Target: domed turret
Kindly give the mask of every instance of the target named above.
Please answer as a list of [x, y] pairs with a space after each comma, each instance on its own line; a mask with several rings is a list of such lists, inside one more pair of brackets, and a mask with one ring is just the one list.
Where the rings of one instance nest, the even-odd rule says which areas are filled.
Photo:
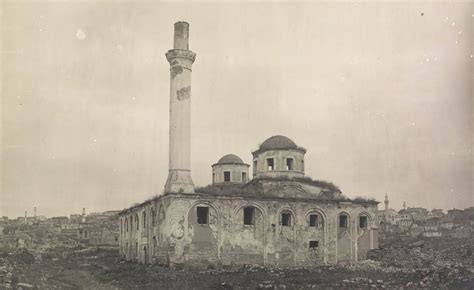
[[218, 164], [244, 164], [243, 160], [241, 158], [234, 154], [228, 154], [219, 159]]
[[280, 135], [276, 135], [269, 138], [262, 143], [259, 148], [261, 150], [265, 150], [284, 149], [295, 149], [298, 147], [295, 142], [285, 136]]
[[304, 156], [306, 152], [305, 148], [300, 147], [288, 137], [280, 135], [276, 135], [265, 140], [256, 151], [252, 152], [253, 156], [253, 173], [254, 177], [275, 177], [279, 176], [298, 177], [304, 177]]
[[248, 180], [248, 174], [250, 165], [243, 162], [241, 158], [234, 154], [228, 154], [220, 158], [218, 162], [212, 165], [212, 184], [225, 183], [246, 183]]

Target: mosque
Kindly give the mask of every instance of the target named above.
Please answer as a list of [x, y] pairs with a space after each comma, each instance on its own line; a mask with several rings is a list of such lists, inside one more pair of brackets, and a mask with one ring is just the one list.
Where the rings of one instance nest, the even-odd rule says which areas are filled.
[[195, 188], [191, 177], [190, 162], [190, 132], [191, 68], [196, 56], [188, 47], [189, 23], [177, 22], [174, 27], [174, 48], [165, 54], [170, 64], [170, 90], [169, 173], [163, 194], [120, 212], [120, 235], [119, 242], [120, 254], [125, 260], [148, 264], [232, 265], [245, 264], [275, 265], [288, 267], [333, 264], [341, 262], [355, 262], [366, 258], [369, 250], [378, 247], [377, 201], [346, 198], [335, 184], [305, 177], [305, 148], [299, 146], [286, 136], [273, 136], [265, 140], [252, 154], [252, 178], [250, 178], [250, 165], [234, 154], [225, 155], [212, 165], [212, 184], [201, 188]]

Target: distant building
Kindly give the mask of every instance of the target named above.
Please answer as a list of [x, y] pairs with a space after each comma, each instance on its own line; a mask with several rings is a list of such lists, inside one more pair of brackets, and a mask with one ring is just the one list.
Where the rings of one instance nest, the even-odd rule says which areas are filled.
[[418, 237], [419, 236], [423, 233], [424, 229], [424, 228], [416, 224], [414, 224], [410, 227], [409, 232], [410, 236], [414, 237]]
[[442, 215], [440, 216], [444, 215], [443, 210], [444, 209], [432, 209], [431, 214], [434, 215]]
[[463, 226], [458, 226], [453, 228], [452, 230], [448, 232], [448, 236], [459, 239], [471, 238], [473, 234], [473, 232], [472, 228], [473, 227], [461, 225]]
[[120, 210], [109, 210], [111, 211], [106, 211], [101, 214], [102, 215], [107, 217], [111, 217], [116, 216], [118, 217], [118, 215], [120, 212]]
[[448, 215], [455, 216], [461, 214], [463, 214], [464, 211], [459, 209], [454, 209], [456, 208], [448, 210]]
[[398, 212], [396, 210], [389, 208], [389, 203], [388, 195], [385, 196], [385, 210], [378, 210], [377, 214], [378, 220], [381, 225], [381, 228], [383, 231], [395, 233], [408, 231], [413, 223], [413, 217], [409, 214], [405, 212], [407, 211], [402, 210]]
[[47, 220], [46, 216], [40, 215], [38, 216], [36, 216], [36, 220], [39, 221], [46, 221]]
[[427, 209], [419, 207], [409, 207], [402, 213], [411, 215], [414, 221], [420, 221], [425, 220], [429, 218], [428, 215], [429, 211]]
[[82, 222], [82, 215], [80, 214], [71, 214], [69, 219], [69, 223], [73, 223], [78, 224]]
[[440, 227], [445, 230], [450, 230], [454, 228], [455, 227], [454, 218], [454, 217], [448, 214], [449, 215], [443, 216], [440, 220]]
[[408, 231], [409, 229], [413, 224], [413, 219], [410, 215], [406, 214], [399, 214], [398, 217], [396, 224], [399, 226], [402, 231]]
[[399, 216], [397, 211], [393, 209], [389, 208], [391, 209], [383, 210], [378, 210], [377, 215], [377, 217], [380, 224], [384, 223], [390, 225], [395, 225], [399, 219]]
[[60, 226], [64, 224], [67, 224], [69, 221], [68, 217], [64, 216], [60, 216], [56, 217], [53, 217], [48, 220], [48, 221], [54, 225], [56, 225]]
[[77, 232], [77, 237], [79, 240], [88, 244], [97, 246], [100, 245], [105, 245], [118, 246], [119, 242], [119, 231], [110, 230], [105, 228], [97, 227], [88, 227], [86, 228], [79, 229], [75, 232]]
[[427, 229], [422, 232], [422, 236], [425, 237], [441, 237], [441, 231], [432, 229]]

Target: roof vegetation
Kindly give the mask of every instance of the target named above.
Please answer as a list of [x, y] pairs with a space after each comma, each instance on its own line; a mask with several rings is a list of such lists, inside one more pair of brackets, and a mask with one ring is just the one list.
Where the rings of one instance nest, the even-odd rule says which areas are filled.
[[273, 181], [293, 181], [308, 184], [319, 187], [323, 189], [321, 196], [322, 199], [341, 200], [346, 200], [347, 198], [342, 195], [340, 190], [337, 186], [330, 182], [318, 180], [314, 180], [309, 177], [295, 177], [291, 178], [287, 176], [281, 176], [277, 177], [268, 177], [256, 178], [245, 184], [215, 184], [202, 187], [196, 187], [194, 192], [215, 195], [233, 195], [237, 194], [252, 195], [263, 195], [264, 191], [262, 181], [266, 180]]
[[202, 193], [212, 195], [235, 195], [239, 194], [248, 195], [254, 196], [263, 195], [263, 188], [262, 184], [249, 182], [249, 183], [244, 185], [240, 184], [220, 184], [208, 185], [204, 187], [196, 187], [195, 190], [196, 193]]
[[359, 196], [354, 198], [353, 197], [352, 201], [357, 202], [374, 202], [378, 203], [374, 198], [370, 198], [362, 197]]
[[315, 186], [325, 189], [326, 189], [332, 192], [338, 193], [342, 193], [338, 186], [337, 186], [331, 182], [326, 181], [322, 180], [315, 180], [310, 177], [304, 176], [306, 177], [295, 177], [294, 179], [300, 182], [309, 184]]

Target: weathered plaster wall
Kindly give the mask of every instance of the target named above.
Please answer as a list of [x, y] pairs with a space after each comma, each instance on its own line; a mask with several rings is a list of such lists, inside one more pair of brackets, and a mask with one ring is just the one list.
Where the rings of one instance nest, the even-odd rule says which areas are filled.
[[[168, 253], [163, 253], [170, 249], [166, 238], [162, 229], [164, 224], [166, 212], [165, 206], [167, 200], [160, 199], [156, 199], [144, 205], [129, 210], [125, 213], [121, 214], [120, 221], [120, 234], [119, 243], [120, 253], [128, 260], [143, 263], [152, 263], [160, 259], [167, 260]], [[131, 224], [130, 220], [133, 220]], [[138, 227], [137, 225], [138, 218]]]
[[[302, 161], [304, 161], [304, 155], [301, 151], [289, 149], [286, 150], [282, 149], [280, 150], [271, 150], [262, 152], [254, 155], [253, 162], [254, 167], [253, 169], [253, 173], [255, 177], [275, 177], [280, 176], [283, 174], [292, 177], [296, 176], [300, 177], [304, 176], [304, 165]], [[274, 171], [269, 171], [266, 165], [266, 158], [274, 158]], [[294, 159], [293, 163], [294, 169], [290, 171], [286, 169], [286, 158], [292, 158]], [[255, 167], [255, 161], [257, 161], [257, 167]]]
[[[319, 202], [310, 199], [302, 200], [207, 196], [206, 195], [166, 195], [148, 203], [129, 210], [121, 215], [121, 220], [138, 215], [140, 224], [137, 230], [134, 217], [133, 229], [121, 231], [120, 245], [123, 256], [128, 260], [145, 263], [177, 264], [181, 263], [196, 264], [220, 263], [225, 264], [273, 264], [283, 266], [312, 265], [364, 259], [368, 250], [377, 247], [376, 205], [366, 205], [349, 203]], [[207, 225], [198, 224], [196, 210], [198, 206], [209, 206], [209, 221]], [[248, 206], [255, 207], [255, 225], [243, 225], [243, 209]], [[349, 226], [345, 229], [339, 229], [338, 217], [341, 212], [349, 216]], [[369, 216], [368, 229], [360, 229], [358, 217], [362, 214]], [[291, 214], [291, 226], [283, 226], [281, 218], [283, 212]], [[312, 213], [318, 215], [318, 227], [309, 227], [309, 217]], [[309, 248], [309, 241], [318, 241], [319, 246], [315, 249]], [[146, 221], [143, 225], [143, 211]]]
[[[220, 183], [224, 182], [224, 171], [229, 171], [231, 174], [231, 178], [230, 182], [235, 183], [244, 183], [248, 181], [249, 177], [249, 165], [243, 164], [216, 164], [212, 166], [213, 179], [213, 183]], [[246, 174], [246, 180], [242, 181], [242, 173], [245, 172]]]

